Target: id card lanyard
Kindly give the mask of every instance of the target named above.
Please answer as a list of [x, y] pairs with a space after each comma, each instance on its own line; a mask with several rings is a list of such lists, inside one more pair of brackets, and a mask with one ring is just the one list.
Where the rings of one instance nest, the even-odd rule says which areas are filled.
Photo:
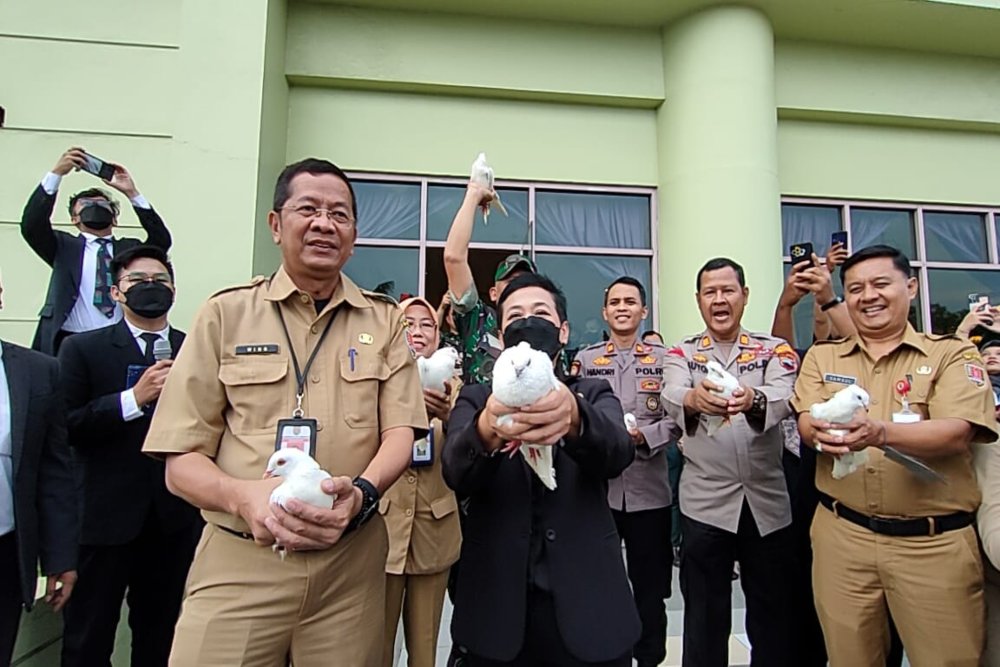
[[275, 445], [276, 450], [292, 447], [303, 450], [311, 456], [315, 456], [316, 443], [317, 419], [305, 418], [303, 403], [308, 375], [316, 356], [331, 328], [337, 313], [337, 307], [333, 310], [328, 321], [307, 360], [305, 366], [301, 368], [279, 303], [275, 302], [276, 311], [285, 336], [296, 377], [296, 405], [290, 419], [282, 419], [278, 421]]

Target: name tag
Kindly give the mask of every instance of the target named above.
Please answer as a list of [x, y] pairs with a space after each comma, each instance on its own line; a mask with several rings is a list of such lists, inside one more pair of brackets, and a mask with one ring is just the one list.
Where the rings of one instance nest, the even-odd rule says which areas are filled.
[[421, 467], [433, 464], [434, 448], [433, 427], [428, 433], [426, 437], [415, 441], [413, 445], [411, 459], [411, 467]]
[[892, 413], [892, 423], [916, 423], [921, 421], [921, 414], [913, 412], [909, 410], [904, 410]]
[[850, 376], [846, 376], [829, 373], [823, 375], [823, 382], [833, 382], [848, 385], [853, 385], [857, 383], [857, 378]]
[[279, 344], [257, 344], [255, 345], [239, 345], [235, 347], [235, 354], [239, 356], [242, 355], [263, 355], [278, 354], [280, 350]]

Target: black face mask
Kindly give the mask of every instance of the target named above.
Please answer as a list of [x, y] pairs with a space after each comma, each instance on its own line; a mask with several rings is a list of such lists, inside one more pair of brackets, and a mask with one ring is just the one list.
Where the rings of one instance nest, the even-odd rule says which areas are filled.
[[134, 285], [124, 293], [127, 307], [141, 317], [152, 319], [159, 318], [168, 312], [172, 305], [174, 297], [173, 292], [165, 285], [154, 282], [141, 282]]
[[82, 207], [79, 214], [80, 223], [91, 229], [98, 230], [102, 230], [106, 229], [112, 225], [114, 221], [114, 213], [109, 205], [105, 205], [101, 202], [89, 202]]
[[530, 316], [512, 321], [503, 332], [504, 347], [513, 347], [525, 340], [533, 349], [545, 352], [550, 358], [554, 358], [557, 353], [562, 349], [562, 344], [559, 339], [561, 329], [548, 320], [537, 316]]

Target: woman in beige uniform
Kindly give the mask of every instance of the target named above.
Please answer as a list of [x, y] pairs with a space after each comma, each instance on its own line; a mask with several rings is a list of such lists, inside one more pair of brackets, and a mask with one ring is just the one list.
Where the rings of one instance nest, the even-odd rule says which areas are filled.
[[[386, 566], [386, 623], [383, 665], [392, 666], [397, 625], [402, 612], [409, 667], [434, 667], [438, 634], [450, 567], [459, 557], [461, 539], [456, 498], [441, 476], [440, 450], [444, 442], [443, 422], [447, 421], [453, 397], [457, 396], [459, 387], [456, 379], [450, 388], [450, 393], [425, 389], [424, 398], [431, 429], [429, 436], [414, 443], [411, 465], [381, 500], [379, 510], [384, 516], [389, 536], [389, 550]], [[439, 333], [435, 311], [426, 300], [415, 296], [401, 303], [409, 330], [410, 344], [416, 355], [429, 357], [438, 349]]]

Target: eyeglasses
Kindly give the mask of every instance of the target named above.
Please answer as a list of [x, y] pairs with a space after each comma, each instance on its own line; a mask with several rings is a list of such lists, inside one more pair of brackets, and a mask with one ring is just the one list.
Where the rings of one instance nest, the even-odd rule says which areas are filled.
[[167, 273], [162, 273], [148, 274], [144, 272], [129, 272], [121, 277], [120, 282], [130, 282], [134, 283], [145, 282], [155, 282], [161, 284], [168, 285], [172, 284], [172, 277]]
[[437, 329], [437, 323], [430, 319], [424, 319], [416, 320], [409, 318], [405, 318], [405, 322], [408, 328], [432, 332]]
[[345, 211], [337, 209], [330, 209], [322, 208], [311, 205], [300, 205], [295, 207], [285, 206], [279, 210], [291, 210], [301, 217], [308, 219], [314, 219], [323, 213], [332, 222], [339, 225], [348, 226], [354, 224], [354, 218]]

